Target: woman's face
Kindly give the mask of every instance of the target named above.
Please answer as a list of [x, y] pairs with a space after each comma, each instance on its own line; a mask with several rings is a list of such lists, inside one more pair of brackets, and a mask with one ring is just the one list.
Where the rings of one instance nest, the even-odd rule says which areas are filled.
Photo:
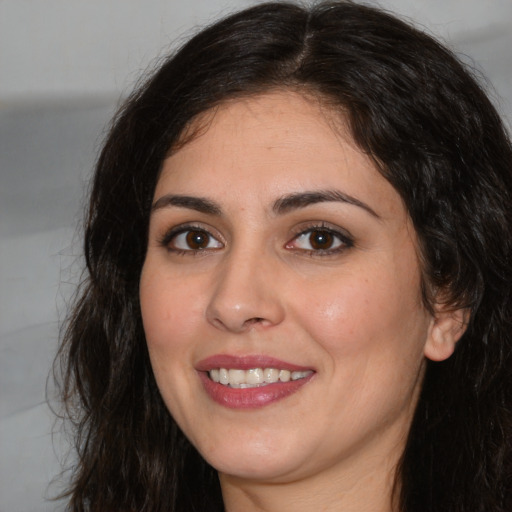
[[156, 188], [150, 222], [148, 247], [140, 284], [142, 316], [154, 375], [165, 403], [187, 437], [224, 478], [231, 476], [262, 481], [286, 482], [328, 471], [340, 474], [350, 468], [395, 462], [402, 450], [422, 380], [425, 348], [430, 342], [435, 322], [422, 305], [415, 232], [399, 195], [377, 171], [371, 160], [358, 149], [344, 128], [314, 102], [293, 93], [277, 92], [223, 104], [208, 120], [198, 136], [166, 159]]

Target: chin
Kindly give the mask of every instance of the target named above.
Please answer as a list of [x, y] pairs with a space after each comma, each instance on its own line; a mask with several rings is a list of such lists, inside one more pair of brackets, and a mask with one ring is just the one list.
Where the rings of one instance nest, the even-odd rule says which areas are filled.
[[287, 447], [285, 443], [278, 443], [275, 438], [270, 447], [268, 443], [268, 438], [261, 441], [249, 440], [241, 438], [238, 444], [231, 438], [227, 443], [217, 444], [215, 451], [199, 450], [204, 459], [221, 474], [243, 479], [262, 481], [273, 481], [277, 482], [284, 481], [298, 469], [304, 467], [304, 463], [309, 457], [301, 457], [296, 448], [293, 450]]

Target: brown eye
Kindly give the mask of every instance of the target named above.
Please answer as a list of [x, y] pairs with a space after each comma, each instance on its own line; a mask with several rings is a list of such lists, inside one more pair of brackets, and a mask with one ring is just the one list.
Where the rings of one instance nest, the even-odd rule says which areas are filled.
[[353, 239], [348, 235], [330, 228], [317, 227], [309, 229], [299, 234], [285, 245], [286, 248], [310, 254], [324, 255], [335, 254], [353, 246]]
[[223, 247], [222, 243], [205, 230], [199, 229], [183, 229], [170, 235], [164, 239], [163, 244], [171, 251], [175, 251], [188, 252], [192, 253], [204, 250], [219, 249]]
[[189, 248], [193, 250], [199, 250], [204, 249], [208, 247], [209, 239], [210, 238], [208, 234], [204, 232], [200, 231], [191, 231], [186, 232], [186, 243]]
[[309, 233], [309, 242], [311, 246], [314, 250], [327, 250], [331, 248], [335, 239], [332, 233], [324, 230], [314, 230]]

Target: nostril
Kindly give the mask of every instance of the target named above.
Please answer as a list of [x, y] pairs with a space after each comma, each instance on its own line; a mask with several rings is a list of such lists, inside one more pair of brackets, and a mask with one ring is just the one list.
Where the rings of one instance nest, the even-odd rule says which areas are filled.
[[[244, 330], [249, 327], [253, 325], [261, 324], [265, 322], [265, 319], [261, 317], [254, 317], [246, 320], [240, 325], [240, 329], [234, 329], [235, 330]], [[226, 325], [220, 318], [216, 318], [212, 320], [212, 324], [218, 328], [225, 328], [233, 330], [233, 325]]]
[[248, 319], [245, 323], [248, 324], [260, 323], [264, 321], [264, 319], [260, 317], [256, 317]]

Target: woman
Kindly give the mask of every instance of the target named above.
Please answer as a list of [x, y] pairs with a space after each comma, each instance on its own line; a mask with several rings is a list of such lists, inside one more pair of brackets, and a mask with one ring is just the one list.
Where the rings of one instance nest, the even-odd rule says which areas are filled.
[[333, 2], [306, 8], [286, 3], [265, 3], [220, 21], [195, 36], [133, 94], [115, 120], [97, 164], [85, 233], [86, 273], [60, 352], [65, 364], [64, 397], [76, 426], [78, 459], [69, 493], [71, 510], [174, 511], [324, 510], [430, 512], [511, 511], [511, 229], [512, 151], [505, 129], [490, 102], [466, 69], [435, 40], [380, 10], [348, 2]]

